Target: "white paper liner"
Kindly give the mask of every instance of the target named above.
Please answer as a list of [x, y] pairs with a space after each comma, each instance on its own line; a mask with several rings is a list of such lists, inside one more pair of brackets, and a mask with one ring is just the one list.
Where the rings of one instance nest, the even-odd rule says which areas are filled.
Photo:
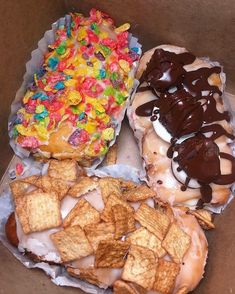
[[[31, 52], [31, 58], [26, 64], [26, 72], [23, 78], [23, 82], [21, 86], [17, 92], [14, 100], [11, 106], [11, 112], [9, 118], [9, 130], [10, 132], [12, 122], [13, 118], [16, 114], [18, 110], [21, 106], [21, 101], [26, 91], [28, 84], [33, 81], [34, 74], [38, 71], [41, 66], [43, 62], [43, 58], [48, 49], [48, 45], [52, 44], [55, 40], [55, 33], [58, 26], [64, 25], [66, 21], [66, 16], [58, 20], [52, 24], [52, 29], [45, 32], [44, 36], [38, 43], [38, 48]], [[129, 97], [126, 102], [122, 109], [121, 113], [119, 114], [118, 118], [115, 122], [116, 126], [115, 131], [115, 136], [113, 140], [109, 144], [109, 148], [115, 143], [116, 139], [120, 132], [121, 128], [121, 123], [125, 115], [126, 110], [130, 102], [130, 98], [132, 94], [136, 89], [138, 85], [138, 81], [134, 80], [133, 86], [129, 93]], [[10, 145], [13, 150], [15, 154], [21, 158], [26, 158], [30, 156], [30, 152], [19, 145], [15, 141], [12, 137], [11, 132], [10, 133]], [[129, 48], [138, 48], [138, 53], [141, 57], [142, 52], [141, 47], [142, 47], [137, 38], [133, 37], [132, 34], [129, 34]], [[90, 169], [96, 168], [103, 160], [105, 155], [96, 159], [93, 163]], [[134, 78], [138, 65], [138, 61], [134, 61], [132, 69], [129, 75]], [[40, 152], [40, 150], [37, 151]]]

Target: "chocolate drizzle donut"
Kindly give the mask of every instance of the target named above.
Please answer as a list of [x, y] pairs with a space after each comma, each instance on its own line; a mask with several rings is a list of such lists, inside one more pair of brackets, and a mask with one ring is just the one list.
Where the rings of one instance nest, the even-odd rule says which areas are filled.
[[[156, 95], [156, 99], [141, 105], [135, 111], [136, 115], [144, 117], [149, 117], [153, 122], [157, 120], [162, 124], [171, 136], [170, 146], [166, 155], [178, 164], [177, 171], [184, 171], [187, 175], [185, 181], [182, 185], [181, 190], [184, 191], [190, 186], [191, 179], [195, 179], [200, 187], [201, 197], [200, 203], [209, 203], [212, 198], [212, 190], [209, 184], [214, 183], [220, 185], [232, 184], [235, 180], [235, 158], [231, 155], [220, 151], [215, 141], [217, 139], [223, 135], [232, 140], [234, 136], [226, 131], [221, 124], [215, 123], [224, 120], [230, 122], [230, 117], [228, 111], [220, 112], [217, 108], [217, 99], [223, 94], [218, 86], [210, 84], [209, 80], [211, 76], [221, 74], [221, 69], [218, 65], [210, 68], [204, 67], [191, 71], [186, 71], [185, 66], [193, 63], [196, 58], [193, 54], [186, 52], [178, 54], [160, 49], [156, 49], [147, 65], [145, 70], [140, 78], [140, 85], [137, 91], [140, 92], [150, 90]], [[231, 162], [232, 170], [230, 174], [223, 175], [221, 171], [220, 164], [221, 159], [225, 159]]]

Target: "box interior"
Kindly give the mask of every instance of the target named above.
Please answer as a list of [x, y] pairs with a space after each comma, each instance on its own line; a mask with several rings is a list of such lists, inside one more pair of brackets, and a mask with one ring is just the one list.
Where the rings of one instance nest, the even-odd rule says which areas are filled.
[[[37, 43], [42, 37], [45, 31], [50, 29], [52, 23], [67, 12], [76, 11], [87, 13], [93, 7], [106, 11], [113, 17], [117, 24], [125, 22], [130, 22], [132, 26], [131, 32], [138, 37], [143, 46], [144, 51], [160, 44], [166, 43], [185, 47], [198, 56], [208, 56], [213, 60], [219, 61], [224, 67], [227, 77], [227, 91], [235, 93], [235, 60], [234, 56], [235, 46], [235, 16], [235, 2], [231, 0], [220, 1], [196, 0], [192, 1], [184, 0], [179, 1], [173, 0], [146, 1], [136, 0], [132, 1], [126, 0], [122, 1], [74, 0], [45, 0], [37, 1], [23, 0], [21, 1], [6, 1], [1, 3], [1, 24], [0, 35], [2, 40], [0, 66], [1, 87], [0, 132], [0, 148], [1, 152], [0, 167], [0, 176], [2, 176], [13, 154], [8, 143], [7, 121], [10, 110], [10, 106], [21, 83], [25, 68], [25, 64], [30, 58], [31, 51], [37, 47]], [[215, 217], [216, 230], [207, 233], [209, 244], [209, 259], [206, 269], [206, 276], [194, 293], [232, 293], [235, 289], [235, 281], [234, 277], [235, 267], [235, 236], [234, 223], [235, 207], [232, 202], [222, 215]], [[26, 294], [31, 293], [84, 293], [77, 289], [57, 287], [48, 279], [44, 273], [38, 270], [29, 270], [20, 263], [0, 243], [0, 269], [1, 293], [5, 294], [12, 293]]]

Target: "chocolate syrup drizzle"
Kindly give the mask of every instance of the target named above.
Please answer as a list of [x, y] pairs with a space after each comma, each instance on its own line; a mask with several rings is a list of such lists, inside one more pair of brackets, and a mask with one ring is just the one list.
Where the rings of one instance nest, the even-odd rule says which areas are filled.
[[[233, 140], [235, 137], [229, 133], [220, 125], [214, 122], [225, 120], [229, 122], [230, 118], [228, 111], [221, 113], [217, 110], [215, 96], [219, 97], [222, 93], [218, 87], [210, 84], [208, 79], [211, 75], [221, 73], [221, 68], [217, 66], [210, 68], [203, 67], [193, 71], [187, 72], [183, 66], [193, 63], [196, 58], [193, 54], [187, 52], [185, 53], [177, 54], [160, 49], [156, 49], [140, 79], [140, 86], [136, 92], [142, 92], [150, 89], [157, 96], [155, 100], [151, 101], [139, 106], [136, 110], [137, 116], [151, 117], [152, 122], [158, 119], [172, 136], [171, 144], [167, 152], [167, 156], [179, 164], [178, 171], [182, 170], [188, 175], [181, 188], [182, 192], [187, 189], [191, 179], [196, 179], [200, 186], [201, 198], [200, 203], [209, 203], [212, 198], [212, 190], [209, 184], [214, 183], [220, 185], [232, 184], [235, 180], [235, 159], [232, 155], [220, 152], [215, 140], [223, 135]], [[232, 170], [231, 174], [225, 175], [221, 175], [220, 164], [221, 157], [232, 162]], [[185, 140], [179, 144], [176, 143], [179, 138], [193, 133], [196, 135]], [[174, 151], [179, 154], [173, 158]], [[147, 86], [142, 86], [143, 81], [147, 83]]]

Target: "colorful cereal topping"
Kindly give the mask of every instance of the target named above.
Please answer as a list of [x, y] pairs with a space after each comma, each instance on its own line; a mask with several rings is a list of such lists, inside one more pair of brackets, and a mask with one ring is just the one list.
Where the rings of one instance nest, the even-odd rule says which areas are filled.
[[109, 143], [115, 136], [115, 129], [116, 121], [123, 108], [133, 86], [133, 63], [139, 59], [138, 48], [128, 48], [129, 33], [127, 31], [131, 26], [127, 23], [115, 28], [112, 20], [108, 15], [92, 8], [88, 18], [78, 13], [73, 13], [65, 17], [65, 22], [60, 22], [55, 34], [55, 42], [48, 47], [48, 51], [44, 57], [44, 63], [40, 69], [34, 76], [22, 101], [22, 106], [18, 111], [14, 122], [13, 135], [16, 141], [21, 147], [35, 150], [43, 145], [47, 145], [51, 133], [56, 132], [62, 123], [71, 123], [72, 131], [66, 141], [75, 148], [81, 144], [87, 144], [85, 155], [97, 157], [107, 152]]

